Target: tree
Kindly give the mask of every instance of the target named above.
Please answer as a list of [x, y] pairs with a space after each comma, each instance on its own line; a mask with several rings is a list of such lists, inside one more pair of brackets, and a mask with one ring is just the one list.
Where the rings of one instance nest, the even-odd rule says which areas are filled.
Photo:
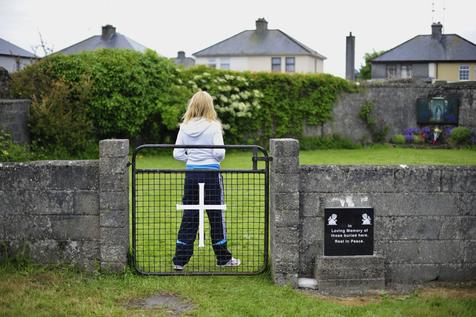
[[38, 50], [41, 49], [43, 52], [43, 57], [45, 57], [48, 55], [52, 54], [54, 51], [53, 47], [48, 43], [45, 41], [40, 31], [39, 33], [40, 43], [39, 45], [33, 46], [31, 47], [35, 57], [39, 58]]
[[384, 51], [374, 51], [370, 53], [365, 53], [364, 57], [365, 63], [364, 65], [361, 65], [357, 79], [365, 80], [367, 79], [371, 79], [371, 61], [386, 52]]

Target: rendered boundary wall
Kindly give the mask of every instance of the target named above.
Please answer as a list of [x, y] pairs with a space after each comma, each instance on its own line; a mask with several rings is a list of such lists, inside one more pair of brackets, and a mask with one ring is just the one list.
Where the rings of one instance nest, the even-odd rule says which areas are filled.
[[386, 283], [419, 283], [432, 280], [449, 281], [466, 281], [476, 279], [476, 167], [442, 166], [339, 166], [331, 165], [299, 166], [299, 143], [292, 139], [271, 139], [270, 151], [273, 158], [270, 176], [271, 253], [273, 278], [276, 283], [290, 283], [295, 286], [297, 277], [311, 277], [315, 271], [316, 257], [323, 256], [324, 207], [373, 207], [375, 214], [374, 224], [375, 254], [384, 257]]
[[100, 160], [78, 161], [41, 161], [25, 163], [0, 163], [0, 261], [12, 257], [25, 257], [42, 264], [72, 264], [87, 270], [122, 271], [127, 264], [127, 256], [129, 249], [129, 203], [128, 170], [127, 166], [129, 145], [128, 140], [102, 140], [100, 144]]

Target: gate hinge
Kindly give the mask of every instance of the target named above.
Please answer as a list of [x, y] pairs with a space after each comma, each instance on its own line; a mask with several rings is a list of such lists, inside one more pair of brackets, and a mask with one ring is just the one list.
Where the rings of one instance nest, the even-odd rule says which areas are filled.
[[132, 166], [132, 162], [130, 162], [128, 161], [126, 165], [126, 167], [128, 167]]

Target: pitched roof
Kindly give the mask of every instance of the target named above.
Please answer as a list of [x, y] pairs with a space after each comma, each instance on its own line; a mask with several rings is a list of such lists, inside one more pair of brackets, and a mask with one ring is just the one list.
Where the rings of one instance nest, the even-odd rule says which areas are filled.
[[12, 56], [28, 58], [35, 58], [35, 55], [30, 52], [15, 45], [5, 40], [0, 38], [0, 55]]
[[327, 58], [278, 29], [267, 29], [261, 32], [254, 30], [246, 30], [220, 42], [191, 55], [197, 57], [228, 56], [247, 56], [270, 55], [310, 55], [322, 59]]
[[469, 41], [456, 34], [443, 34], [440, 39], [432, 38], [432, 35], [418, 35], [411, 39], [395, 47], [376, 58], [372, 60], [372, 63], [393, 62], [411, 61], [416, 62], [460, 61], [476, 61], [476, 44]]
[[109, 25], [103, 27], [103, 34], [94, 36], [91, 37], [73, 45], [58, 51], [58, 53], [67, 54], [65, 55], [73, 54], [84, 51], [93, 51], [97, 49], [104, 48], [130, 49], [138, 51], [143, 52], [148, 48], [122, 34], [115, 32], [115, 28]]

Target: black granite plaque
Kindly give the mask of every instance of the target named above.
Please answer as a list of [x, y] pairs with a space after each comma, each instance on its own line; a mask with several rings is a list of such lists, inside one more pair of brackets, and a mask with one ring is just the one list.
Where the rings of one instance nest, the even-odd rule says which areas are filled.
[[343, 207], [341, 208], [325, 208], [324, 217], [324, 255], [329, 256], [360, 255], [373, 255], [374, 249], [374, 232], [373, 228], [374, 218], [374, 212], [373, 208]]

